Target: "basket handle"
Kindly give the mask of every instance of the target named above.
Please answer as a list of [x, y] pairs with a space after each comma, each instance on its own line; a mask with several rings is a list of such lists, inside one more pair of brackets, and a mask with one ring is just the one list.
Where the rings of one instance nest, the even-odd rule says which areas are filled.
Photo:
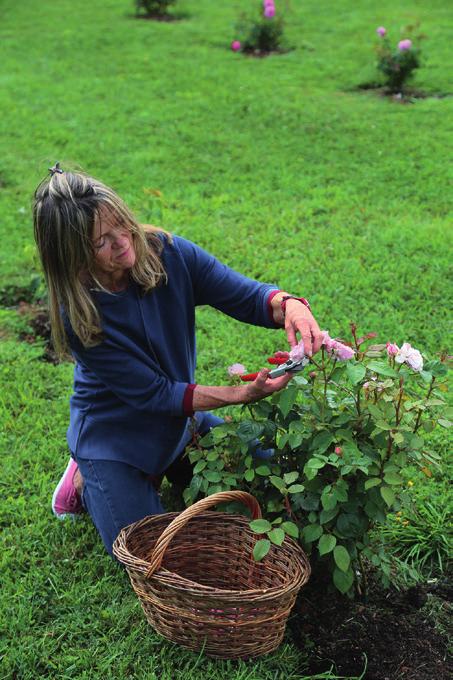
[[157, 540], [151, 557], [149, 567], [146, 573], [147, 579], [160, 568], [164, 555], [166, 549], [174, 536], [190, 519], [221, 502], [232, 501], [240, 501], [252, 511], [252, 519], [258, 519], [262, 517], [261, 510], [257, 500], [250, 494], [246, 492], [238, 490], [228, 491], [215, 493], [197, 502], [178, 515], [164, 530]]

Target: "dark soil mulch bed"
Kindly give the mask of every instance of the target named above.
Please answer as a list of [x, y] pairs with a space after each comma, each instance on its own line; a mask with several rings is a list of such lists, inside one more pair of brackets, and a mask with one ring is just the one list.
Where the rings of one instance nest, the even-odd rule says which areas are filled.
[[[372, 583], [366, 601], [353, 601], [331, 592], [319, 582], [312, 581], [299, 596], [288, 625], [288, 630], [296, 645], [308, 652], [309, 658], [308, 666], [303, 672], [314, 674], [326, 672], [333, 667], [337, 674], [346, 677], [359, 677], [367, 666], [364, 678], [368, 680], [450, 680], [453, 676], [453, 664], [449, 657], [449, 641], [444, 631], [451, 614], [452, 587], [446, 583], [418, 585], [405, 591], [385, 590], [378, 584]], [[443, 627], [436, 628], [436, 621], [441, 622]]]
[[400, 92], [392, 92], [387, 88], [377, 83], [363, 83], [356, 88], [360, 92], [372, 92], [378, 96], [387, 98], [399, 103], [406, 104], [414, 103], [418, 100], [430, 98], [440, 99], [450, 97], [452, 93], [441, 93], [443, 92], [431, 93], [426, 92], [417, 89], [408, 87]]
[[140, 13], [140, 14], [133, 15], [133, 18], [138, 19], [151, 21], [164, 22], [169, 23], [174, 22], [181, 21], [188, 18], [188, 15], [184, 14], [171, 14], [153, 15]]

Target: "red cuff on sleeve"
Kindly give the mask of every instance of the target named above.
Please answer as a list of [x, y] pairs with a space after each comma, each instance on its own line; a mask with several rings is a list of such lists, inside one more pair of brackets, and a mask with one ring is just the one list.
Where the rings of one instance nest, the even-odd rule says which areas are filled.
[[193, 403], [193, 394], [194, 390], [197, 385], [195, 384], [188, 384], [184, 393], [183, 402], [183, 409], [184, 415], [189, 416], [194, 416]]
[[275, 295], [283, 291], [279, 290], [274, 290], [272, 291], [271, 291], [268, 297], [267, 303], [270, 320], [275, 324], [271, 302]]

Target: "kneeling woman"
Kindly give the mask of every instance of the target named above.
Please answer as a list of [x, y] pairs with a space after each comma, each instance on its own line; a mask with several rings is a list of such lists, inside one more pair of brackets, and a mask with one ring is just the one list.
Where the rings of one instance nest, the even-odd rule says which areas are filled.
[[54, 513], [60, 517], [88, 511], [110, 555], [115, 537], [123, 527], [143, 517], [164, 511], [156, 488], [156, 478], [163, 476], [184, 488], [190, 481], [193, 472], [184, 451], [191, 438], [190, 417], [194, 415], [198, 433], [203, 434], [223, 420], [208, 412], [222, 406], [255, 402], [287, 386], [289, 374], [270, 381], [267, 369], [262, 369], [254, 382], [238, 386], [208, 386], [195, 384], [195, 307], [208, 304], [240, 321], [270, 328], [285, 328], [290, 346], [294, 346], [299, 333], [309, 354], [318, 351], [322, 340], [319, 328], [303, 298], [282, 299], [289, 295], [272, 285], [260, 283], [233, 271], [192, 242], [159, 229], [140, 225], [129, 209], [113, 190], [83, 173], [62, 171], [58, 163], [34, 193], [34, 232], [48, 288], [50, 315], [55, 347], [62, 354], [69, 348], [75, 360], [74, 392], [70, 400], [70, 422], [67, 436], [71, 458], [51, 501]]

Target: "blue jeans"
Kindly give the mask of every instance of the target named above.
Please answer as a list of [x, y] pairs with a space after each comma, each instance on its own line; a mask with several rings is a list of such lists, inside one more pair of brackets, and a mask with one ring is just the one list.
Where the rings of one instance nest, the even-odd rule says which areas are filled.
[[[108, 553], [112, 555], [113, 542], [122, 528], [149, 515], [165, 513], [157, 490], [158, 484], [149, 474], [127, 464], [115, 461], [82, 459], [74, 456], [84, 481], [82, 496], [82, 502], [102, 539]], [[183, 489], [188, 486], [192, 477], [192, 465], [187, 456], [183, 458], [184, 449], [164, 473], [169, 482]], [[212, 428], [224, 422], [222, 419], [208, 412], [196, 412], [197, 431], [202, 436]], [[258, 441], [251, 448], [253, 457], [267, 459], [273, 455], [273, 449], [264, 450], [259, 447]], [[185, 446], [191, 441], [189, 437]]]

